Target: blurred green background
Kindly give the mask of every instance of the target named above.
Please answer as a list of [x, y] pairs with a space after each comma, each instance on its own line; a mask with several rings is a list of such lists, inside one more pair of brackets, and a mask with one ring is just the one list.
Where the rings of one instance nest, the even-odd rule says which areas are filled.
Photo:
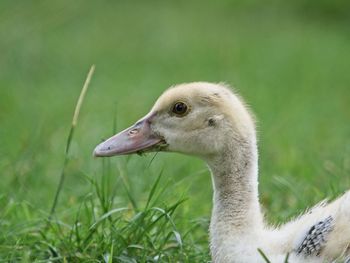
[[[284, 221], [323, 198], [332, 198], [350, 187], [350, 1], [282, 1], [234, 0], [212, 1], [24, 1], [1, 0], [0, 5], [0, 200], [0, 226], [2, 230], [2, 251], [13, 248], [15, 241], [4, 242], [11, 232], [16, 238], [17, 232], [13, 229], [22, 228], [30, 218], [44, 219], [53, 201], [63, 163], [65, 145], [75, 104], [90, 65], [95, 64], [96, 68], [81, 114], [72, 146], [67, 174], [57, 209], [57, 216], [70, 223], [70, 209], [81, 204], [81, 198], [92, 190], [83, 175], [100, 177], [102, 161], [92, 158], [92, 151], [96, 144], [113, 133], [114, 122], [117, 130], [123, 129], [145, 114], [162, 91], [173, 84], [193, 81], [228, 82], [244, 97], [257, 116], [260, 147], [260, 184], [261, 198], [270, 222]], [[152, 155], [144, 157], [122, 157], [111, 160], [112, 167], [121, 161], [124, 165], [130, 190], [137, 200], [144, 200], [159, 171], [163, 169], [162, 185], [169, 187], [164, 197], [164, 203], [183, 197], [189, 197], [179, 208], [181, 222], [204, 218], [207, 223], [211, 208], [211, 180], [204, 163], [196, 159], [175, 154], [161, 153], [152, 161]], [[129, 202], [124, 190], [117, 187], [115, 208]], [[207, 252], [206, 223], [200, 228], [203, 250]], [[113, 185], [118, 185], [120, 181], [112, 179]]]

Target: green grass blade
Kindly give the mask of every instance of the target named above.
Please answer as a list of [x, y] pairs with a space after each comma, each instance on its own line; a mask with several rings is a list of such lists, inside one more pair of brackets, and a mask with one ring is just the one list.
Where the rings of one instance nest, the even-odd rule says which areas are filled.
[[284, 263], [288, 263], [289, 261], [289, 255], [291, 254], [287, 253], [286, 258], [285, 257]]
[[118, 209], [114, 209], [103, 215], [90, 227], [90, 230], [95, 228], [103, 221], [115, 213], [117, 213], [129, 210], [129, 208], [116, 208]]
[[113, 244], [112, 242], [110, 253], [108, 260], [108, 263], [112, 263], [113, 261]]
[[162, 176], [163, 172], [163, 171], [162, 169], [158, 176], [152, 187], [152, 188], [149, 194], [145, 208], [145, 210], [147, 210], [151, 201], [153, 196], [154, 196], [156, 190]]
[[74, 132], [79, 116], [80, 110], [86, 94], [90, 81], [95, 69], [95, 65], [92, 65], [90, 69], [82, 89], [76, 105], [74, 113], [70, 130], [67, 140], [66, 146], [65, 157], [63, 166], [59, 182], [51, 209], [48, 222], [50, 222], [50, 220], [55, 211], [60, 193], [63, 186], [64, 181], [65, 177], [65, 171], [69, 160], [68, 155], [72, 139], [73, 139]]
[[265, 261], [267, 263], [271, 263], [271, 262], [268, 258], [260, 248], [258, 248], [258, 251], [259, 253]]

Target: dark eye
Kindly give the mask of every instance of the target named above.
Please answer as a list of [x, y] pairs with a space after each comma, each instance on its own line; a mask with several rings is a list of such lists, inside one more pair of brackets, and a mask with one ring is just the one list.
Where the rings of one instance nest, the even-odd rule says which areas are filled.
[[184, 116], [188, 111], [188, 107], [185, 103], [181, 102], [176, 102], [178, 103], [175, 103], [173, 107], [172, 112], [179, 116]]

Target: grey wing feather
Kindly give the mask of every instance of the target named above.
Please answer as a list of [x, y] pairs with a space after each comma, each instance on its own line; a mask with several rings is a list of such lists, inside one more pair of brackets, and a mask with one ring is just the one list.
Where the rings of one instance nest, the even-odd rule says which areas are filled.
[[314, 255], [318, 256], [319, 255], [327, 240], [327, 237], [334, 227], [334, 220], [332, 216], [328, 216], [327, 218], [319, 222], [312, 226], [296, 251], [298, 254], [302, 254], [305, 256]]

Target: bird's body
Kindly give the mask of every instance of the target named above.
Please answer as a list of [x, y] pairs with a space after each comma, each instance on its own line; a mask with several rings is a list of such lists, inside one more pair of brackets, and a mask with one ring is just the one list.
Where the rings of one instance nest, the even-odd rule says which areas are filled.
[[157, 101], [149, 114], [138, 122], [132, 127], [120, 133], [98, 146], [95, 150], [95, 156], [106, 156], [156, 150], [177, 152], [197, 156], [205, 161], [212, 173], [213, 189], [213, 208], [210, 227], [210, 246], [213, 262], [265, 262], [258, 250], [259, 249], [273, 262], [284, 262], [288, 254], [288, 262], [329, 262], [347, 256], [350, 239], [350, 192], [331, 203], [321, 203], [294, 220], [279, 227], [271, 227], [266, 224], [260, 206], [258, 194], [258, 155], [255, 126], [252, 115], [240, 98], [224, 85], [201, 82], [178, 85], [167, 90]]

